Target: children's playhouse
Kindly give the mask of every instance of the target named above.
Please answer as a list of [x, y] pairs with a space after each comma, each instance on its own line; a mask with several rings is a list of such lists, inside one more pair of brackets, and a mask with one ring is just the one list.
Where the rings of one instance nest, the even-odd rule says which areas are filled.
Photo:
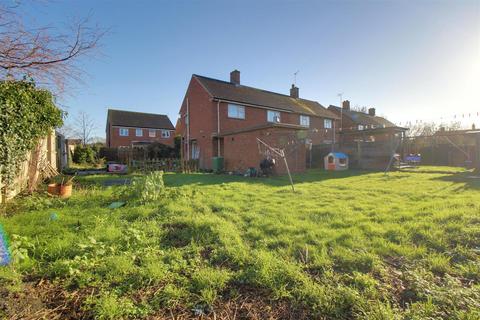
[[339, 152], [331, 152], [324, 158], [325, 170], [339, 171], [348, 169], [348, 157], [346, 154]]

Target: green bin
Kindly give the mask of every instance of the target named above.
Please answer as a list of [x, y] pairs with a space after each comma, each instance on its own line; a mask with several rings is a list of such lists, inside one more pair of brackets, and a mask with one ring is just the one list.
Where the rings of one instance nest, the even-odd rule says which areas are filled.
[[223, 171], [224, 167], [224, 158], [222, 157], [213, 157], [212, 160], [212, 168], [214, 172], [219, 172]]

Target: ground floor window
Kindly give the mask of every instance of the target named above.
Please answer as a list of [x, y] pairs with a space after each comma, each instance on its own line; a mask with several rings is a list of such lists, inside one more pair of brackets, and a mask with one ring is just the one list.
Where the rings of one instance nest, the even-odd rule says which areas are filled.
[[196, 142], [197, 141], [192, 141], [191, 148], [191, 158], [195, 160], [195, 159], [199, 159], [200, 149]]

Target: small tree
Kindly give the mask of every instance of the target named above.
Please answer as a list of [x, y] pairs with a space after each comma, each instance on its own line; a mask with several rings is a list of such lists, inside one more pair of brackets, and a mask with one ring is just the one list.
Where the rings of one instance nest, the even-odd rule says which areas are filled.
[[77, 116], [74, 120], [74, 127], [73, 131], [75, 135], [82, 140], [82, 145], [85, 146], [92, 141], [92, 135], [96, 127], [96, 125], [93, 119], [86, 112], [80, 111]]
[[88, 146], [76, 145], [78, 146], [75, 146], [72, 159], [74, 163], [81, 164], [94, 164], [96, 161], [96, 153], [94, 149], [90, 146], [86, 145]]

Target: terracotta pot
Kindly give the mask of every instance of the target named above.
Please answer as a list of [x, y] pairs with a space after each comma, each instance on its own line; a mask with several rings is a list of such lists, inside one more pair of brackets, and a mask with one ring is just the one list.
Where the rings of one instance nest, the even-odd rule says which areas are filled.
[[72, 192], [72, 185], [58, 185], [58, 195], [62, 198], [68, 198], [71, 196]]
[[58, 184], [54, 183], [50, 184], [48, 184], [47, 191], [49, 194], [54, 195], [58, 195], [59, 190], [58, 186], [59, 188]]

